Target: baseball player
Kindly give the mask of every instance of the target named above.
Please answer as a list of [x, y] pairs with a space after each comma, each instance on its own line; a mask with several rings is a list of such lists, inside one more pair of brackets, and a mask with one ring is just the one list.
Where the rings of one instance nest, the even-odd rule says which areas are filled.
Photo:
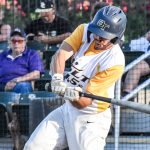
[[[118, 44], [117, 44], [124, 33], [126, 26], [126, 16], [120, 8], [115, 6], [105, 6], [97, 12], [94, 18], [90, 23], [79, 25], [71, 35], [62, 44], [58, 52], [54, 56], [51, 63], [51, 68], [52, 78], [51, 85], [52, 91], [63, 96], [66, 102], [63, 105], [52, 112], [43, 120], [35, 130], [25, 145], [24, 150], [60, 150], [68, 146], [70, 150], [103, 150], [105, 145], [105, 141], [109, 131], [111, 123], [111, 117], [110, 104], [108, 103], [84, 97], [79, 97], [79, 91], [90, 93], [95, 95], [113, 98], [114, 96], [114, 89], [115, 83], [122, 74], [124, 67], [124, 56]], [[69, 71], [64, 77], [65, 62], [73, 55], [73, 60], [70, 73]]]

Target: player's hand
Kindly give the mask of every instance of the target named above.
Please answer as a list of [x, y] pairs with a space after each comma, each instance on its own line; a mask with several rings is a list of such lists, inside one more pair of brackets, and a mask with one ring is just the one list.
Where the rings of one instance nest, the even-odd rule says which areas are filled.
[[79, 92], [82, 92], [82, 89], [79, 87], [67, 87], [64, 95], [64, 99], [72, 101], [78, 101], [80, 97], [79, 94]]
[[54, 74], [52, 77], [51, 83], [51, 87], [52, 91], [53, 92], [60, 95], [64, 95], [65, 91], [67, 87], [66, 83], [63, 81], [63, 75], [61, 74]]

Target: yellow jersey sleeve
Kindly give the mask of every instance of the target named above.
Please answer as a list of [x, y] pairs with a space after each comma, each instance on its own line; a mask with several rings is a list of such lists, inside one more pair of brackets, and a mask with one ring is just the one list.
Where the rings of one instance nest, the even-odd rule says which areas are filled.
[[109, 92], [108, 94], [107, 89], [113, 85], [121, 76], [124, 70], [124, 66], [118, 65], [119, 66], [114, 66], [104, 71], [100, 72], [99, 72], [91, 79], [90, 80], [88, 84], [87, 85], [86, 91], [90, 93], [92, 93], [96, 95], [107, 97], [108, 97]]
[[[113, 92], [109, 90], [114, 84], [121, 76], [123, 72], [124, 68], [124, 66], [118, 65], [119, 66], [114, 66], [104, 71], [97, 73], [89, 82], [86, 88], [86, 91], [89, 93], [91, 93], [95, 95], [105, 97], [109, 97], [109, 92]], [[101, 112], [108, 108], [110, 105], [109, 103], [101, 101], [98, 101], [97, 104], [97, 111], [100, 112]]]
[[73, 48], [74, 52], [77, 52], [81, 46], [82, 44], [82, 40], [84, 29], [84, 24], [80, 24], [82, 25], [79, 25], [69, 37], [64, 40], [66, 43], [67, 43]]

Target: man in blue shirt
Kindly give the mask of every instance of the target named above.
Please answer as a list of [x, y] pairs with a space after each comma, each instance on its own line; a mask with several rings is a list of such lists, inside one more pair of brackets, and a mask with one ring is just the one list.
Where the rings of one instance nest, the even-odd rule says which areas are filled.
[[18, 28], [17, 28], [12, 31], [12, 32], [10, 36], [10, 42], [9, 40], [10, 45], [10, 49], [8, 50], [6, 50], [1, 53], [0, 54], [0, 61], [1, 59], [0, 68], [0, 91], [11, 91], [19, 93], [27, 93], [32, 91], [33, 90], [32, 86], [31, 81], [35, 81], [33, 80], [40, 78], [40, 73], [41, 75], [44, 71], [44, 69], [42, 61], [38, 52], [32, 50], [27, 48], [26, 45], [26, 33]]

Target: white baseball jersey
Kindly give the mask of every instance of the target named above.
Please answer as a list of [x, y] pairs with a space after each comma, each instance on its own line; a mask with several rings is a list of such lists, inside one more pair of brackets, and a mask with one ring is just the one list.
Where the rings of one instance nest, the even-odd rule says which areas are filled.
[[[88, 24], [85, 24], [84, 27], [84, 33], [82, 39], [83, 43], [79, 50], [76, 53], [74, 57], [74, 62], [72, 63], [71, 70], [65, 77], [65, 81], [68, 85], [69, 86], [77, 86], [81, 87], [84, 91], [82, 92], [86, 92], [87, 84], [88, 86], [89, 81], [93, 78], [99, 73], [109, 69], [115, 66], [123, 66], [125, 65], [124, 56], [120, 47], [118, 44], [113, 46], [111, 49], [108, 49], [96, 54], [90, 55], [85, 55], [85, 52], [88, 51], [88, 50], [90, 46], [93, 42], [94, 38], [93, 39], [93, 34], [90, 35], [90, 39], [91, 39], [89, 43], [87, 43], [87, 30]], [[80, 111], [89, 112], [87, 113], [99, 112], [99, 105], [103, 105], [101, 104], [103, 103], [96, 100], [93, 100], [92, 105], [80, 110]], [[105, 92], [108, 94], [106, 95], [100, 95], [102, 96], [106, 96], [110, 98], [113, 98], [114, 96], [114, 91], [115, 81], [112, 85], [107, 88]], [[105, 89], [101, 89], [102, 92]]]

